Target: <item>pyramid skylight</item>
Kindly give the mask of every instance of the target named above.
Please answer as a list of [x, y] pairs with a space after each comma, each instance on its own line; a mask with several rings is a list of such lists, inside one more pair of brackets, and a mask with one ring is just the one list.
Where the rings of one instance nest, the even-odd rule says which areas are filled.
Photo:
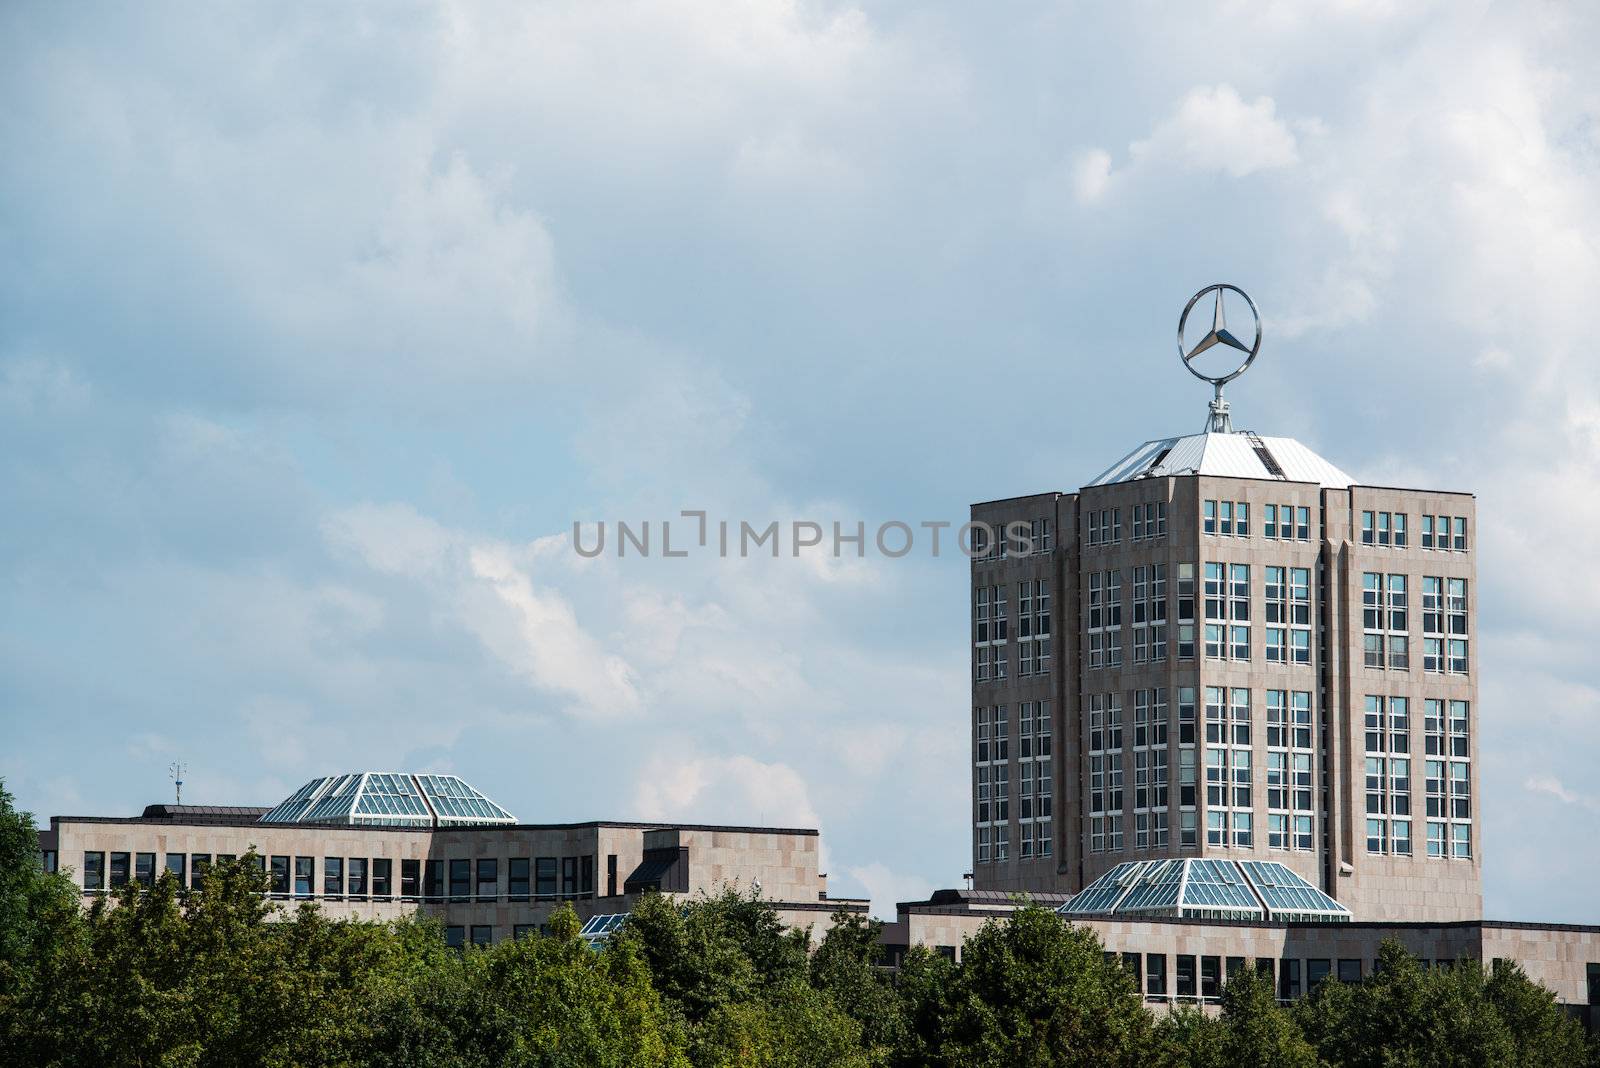
[[1347, 922], [1352, 918], [1349, 910], [1281, 863], [1273, 861], [1242, 861], [1189, 858], [1122, 863], [1104, 874], [1057, 911], [1065, 917], [1113, 916], [1284, 921]]

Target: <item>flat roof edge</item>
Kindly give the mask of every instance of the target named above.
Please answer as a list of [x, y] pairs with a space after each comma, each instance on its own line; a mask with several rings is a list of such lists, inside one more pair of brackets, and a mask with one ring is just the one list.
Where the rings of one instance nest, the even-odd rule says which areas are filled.
[[631, 821], [596, 820], [545, 824], [497, 823], [432, 826], [407, 826], [370, 823], [339, 824], [321, 823], [266, 823], [253, 819], [186, 820], [166, 818], [83, 816], [50, 816], [51, 826], [62, 823], [146, 825], [157, 827], [251, 827], [267, 829], [291, 829], [333, 831], [398, 832], [463, 832], [565, 830], [588, 828], [613, 828], [651, 830], [678, 830], [729, 833], [762, 833], [812, 837], [821, 836], [817, 828], [799, 828]]

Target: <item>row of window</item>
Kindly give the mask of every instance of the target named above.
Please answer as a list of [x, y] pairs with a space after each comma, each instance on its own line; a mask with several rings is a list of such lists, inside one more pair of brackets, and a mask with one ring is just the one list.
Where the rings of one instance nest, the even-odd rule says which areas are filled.
[[1011, 628], [1008, 605], [1009, 584], [979, 586], [974, 590], [973, 609], [974, 673], [978, 681], [1005, 679], [1009, 674], [1008, 643], [1014, 636], [1018, 651], [1018, 674], [1022, 677], [1049, 674], [1051, 659], [1051, 593], [1049, 580], [1029, 579], [1018, 584], [1018, 609], [1015, 632]]
[[[1053, 855], [1053, 821], [1046, 817], [1018, 823], [1017, 830], [1019, 855], [1022, 859], [1045, 858]], [[990, 825], [975, 827], [975, 854], [977, 863], [1004, 862], [1010, 858], [1011, 828], [1005, 824]]]
[[[444, 928], [445, 941], [447, 946], [454, 949], [463, 949], [468, 942], [474, 946], [485, 947], [494, 943], [494, 927], [490, 925], [451, 925]], [[518, 940], [536, 934], [547, 937], [551, 932], [549, 923], [531, 924], [513, 924], [512, 937]]]
[[[1363, 573], [1363, 666], [1377, 670], [1410, 671], [1411, 658], [1409, 599], [1409, 580], [1407, 574]], [[1422, 576], [1422, 668], [1425, 673], [1467, 674], [1469, 669], [1468, 608], [1467, 579]]]
[[[996, 536], [991, 538], [990, 528], [980, 525], [972, 525], [972, 559], [976, 561], [989, 561], [1029, 555], [1024, 550], [1031, 550], [1032, 554], [1050, 553], [1053, 549], [1053, 522], [1050, 518], [1039, 517], [1029, 520], [1013, 521], [1003, 525]], [[1021, 537], [1023, 526], [1027, 527], [1028, 539], [1025, 543]]]
[[[1109, 961], [1119, 961], [1148, 999], [1159, 1001], [1178, 999], [1212, 1000], [1220, 998], [1226, 980], [1230, 980], [1244, 970], [1248, 958], [1182, 954], [1170, 958], [1164, 954], [1117, 953], [1107, 951], [1104, 957]], [[1272, 958], [1255, 959], [1255, 968], [1276, 984], [1278, 1000], [1293, 1001], [1314, 990], [1319, 983], [1330, 980], [1346, 983], [1359, 983], [1363, 980], [1364, 964], [1362, 959]], [[1423, 969], [1454, 967], [1455, 960], [1441, 959], [1436, 961], [1418, 960]], [[1590, 964], [1591, 976], [1600, 974], [1600, 965]], [[1376, 974], [1379, 962], [1374, 960], [1370, 974]], [[1174, 965], [1169, 988], [1169, 959]]]
[[[1085, 509], [1084, 540], [1088, 547], [1121, 544], [1123, 528], [1121, 508], [1103, 509]], [[1137, 503], [1130, 508], [1130, 525], [1131, 541], [1138, 542], [1159, 539], [1167, 535], [1167, 501]]]
[[[981, 707], [975, 710], [975, 763], [1005, 762], [1011, 759], [1009, 706], [999, 705]], [[1047, 758], [1052, 755], [1052, 721], [1049, 701], [1022, 702], [1018, 706], [1018, 755], [1020, 759]]]
[[[1251, 536], [1251, 515], [1249, 502], [1208, 500], [1202, 501], [1202, 533], [1209, 535], [1247, 538]], [[1311, 536], [1308, 507], [1283, 504], [1266, 504], [1264, 508], [1262, 535], [1269, 539], [1308, 542]]]
[[[1053, 816], [1052, 722], [1049, 702], [1025, 702], [1017, 705], [1017, 735], [1018, 775], [1017, 816], [1025, 828], [1019, 835], [1019, 850], [1022, 858], [1050, 855], [1048, 836], [1040, 843], [1031, 827], [1035, 821], [1048, 822]], [[976, 765], [975, 824], [984, 829], [991, 823], [1005, 825], [1012, 819], [1009, 759], [1011, 755], [1010, 721], [1006, 705], [975, 710], [975, 759]], [[989, 859], [991, 839], [986, 831], [978, 835], [981, 859]], [[1009, 848], [1009, 836], [1003, 841], [993, 841], [997, 861], [1006, 859]]]
[[[319, 894], [324, 898], [432, 900], [495, 900], [503, 896], [512, 901], [590, 898], [595, 895], [595, 859], [593, 855], [570, 857], [507, 858], [503, 887], [499, 858], [436, 860], [401, 859], [398, 883], [392, 858], [323, 857]], [[162, 871], [171, 872], [181, 888], [200, 889], [214, 858], [209, 854], [165, 853], [162, 868], [156, 868], [156, 852], [85, 851], [81, 885], [86, 892], [116, 889], [133, 882], [150, 888]], [[317, 857], [275, 855], [253, 857], [258, 869], [269, 875], [269, 892], [276, 897], [318, 897]], [[616, 856], [608, 857], [607, 896], [616, 896]], [[216, 863], [232, 862], [234, 855], [218, 854]]]
[[[1398, 512], [1363, 510], [1360, 521], [1360, 540], [1363, 545], [1402, 548], [1408, 547], [1408, 513]], [[1467, 521], [1465, 517], [1422, 515], [1419, 543], [1421, 548], [1463, 552], [1467, 550]]]

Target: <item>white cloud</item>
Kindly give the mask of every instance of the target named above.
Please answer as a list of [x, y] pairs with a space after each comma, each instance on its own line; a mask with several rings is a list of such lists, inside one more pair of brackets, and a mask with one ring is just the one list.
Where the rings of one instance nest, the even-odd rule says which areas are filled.
[[90, 398], [90, 387], [69, 367], [57, 361], [34, 357], [20, 357], [7, 361], [0, 369], [0, 411], [7, 408], [22, 414], [81, 410]]
[[822, 821], [811, 800], [807, 783], [797, 770], [781, 762], [766, 763], [742, 754], [730, 757], [664, 755], [641, 767], [632, 805], [636, 817], [653, 821], [701, 822], [820, 828]]
[[1106, 192], [1111, 180], [1112, 158], [1104, 149], [1090, 149], [1081, 154], [1074, 169], [1074, 192], [1080, 202], [1088, 203], [1097, 200]]
[[1173, 114], [1156, 125], [1148, 138], [1134, 142], [1128, 148], [1134, 164], [1175, 166], [1181, 169], [1223, 173], [1238, 179], [1259, 171], [1291, 166], [1299, 161], [1295, 136], [1277, 116], [1273, 98], [1262, 95], [1247, 103], [1231, 85], [1196, 86], [1184, 97]]
[[900, 902], [927, 900], [936, 886], [920, 876], [897, 873], [879, 861], [868, 864], [848, 869], [848, 876], [864, 886], [872, 902], [872, 916], [892, 922], [897, 916], [895, 905]]
[[1568, 788], [1557, 777], [1546, 775], [1536, 775], [1528, 778], [1523, 784], [1525, 789], [1531, 792], [1545, 794], [1555, 798], [1565, 804], [1579, 806], [1600, 811], [1600, 797], [1578, 793]]

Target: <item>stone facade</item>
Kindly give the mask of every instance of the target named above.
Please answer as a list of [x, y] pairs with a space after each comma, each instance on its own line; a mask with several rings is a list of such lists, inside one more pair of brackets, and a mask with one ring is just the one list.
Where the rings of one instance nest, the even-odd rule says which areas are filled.
[[[131, 818], [54, 817], [39, 841], [46, 863], [71, 872], [88, 898], [109, 891], [111, 881], [138, 880], [142, 866], [156, 877], [171, 865], [190, 886], [207, 863], [256, 851], [269, 871], [286, 870], [287, 880], [272, 896], [290, 906], [312, 900], [331, 916], [383, 921], [416, 913], [441, 919], [452, 939], [494, 941], [539, 927], [562, 903], [570, 903], [580, 917], [628, 911], [644, 888], [629, 881], [637, 876], [658, 891], [683, 898], [731, 887], [747, 893], [757, 888], [787, 923], [824, 932], [835, 909], [865, 914], [867, 902], [829, 898], [819, 866], [818, 833], [812, 830], [598, 822], [563, 825], [459, 827], [432, 829], [258, 823], [248, 817], [186, 818], [180, 809], [176, 817]], [[520, 865], [521, 882], [513, 876], [513, 860]], [[382, 886], [374, 881], [381, 870], [388, 876]], [[103, 872], [96, 881], [89, 876], [92, 866]]]
[[[1473, 810], [1461, 856], [1429, 856], [1424, 702], [1465, 701], [1470, 711], [1467, 805], [1478, 804], [1475, 513], [1470, 494], [1180, 473], [973, 505], [970, 518], [998, 531], [1011, 523], [1051, 526], [1049, 549], [982, 556], [972, 561], [973, 876], [978, 889], [1073, 893], [1121, 862], [1189, 856], [1279, 860], [1350, 908], [1357, 920], [1448, 922], [1482, 917], [1480, 821]], [[1310, 695], [1311, 743], [1299, 752], [1313, 767], [1310, 807], [1269, 810], [1268, 699], [1277, 693]], [[1466, 672], [1424, 670], [1423, 581], [1466, 580]], [[1408, 666], [1372, 668], [1364, 662], [1363, 575], [1405, 576], [1407, 630], [1396, 635], [1408, 651]], [[1249, 750], [1249, 767], [1229, 763], [1220, 797], [1235, 801], [1234, 787], [1248, 784], [1249, 805], [1210, 803], [1207, 786], [1207, 688], [1248, 692], [1248, 743], [1211, 741], [1218, 748]], [[1267, 659], [1267, 568], [1303, 569], [1309, 578], [1306, 662]], [[1248, 568], [1248, 596], [1236, 621], [1249, 627], [1248, 657], [1206, 655], [1206, 564]], [[1409, 794], [1388, 791], [1369, 815], [1364, 715], [1368, 696], [1407, 702], [1410, 731], [1385, 740], [1384, 774], [1409, 762]], [[1135, 765], [1134, 724], [1136, 701], [1158, 694], [1166, 737], [1164, 779]], [[1038, 737], [1024, 756], [1017, 709], [1036, 701], [1049, 703], [1052, 721], [1048, 802], [1037, 791]], [[1154, 612], [1153, 595], [1134, 576], [1163, 577], [1165, 658], [1136, 657], [1138, 613]], [[1051, 592], [1048, 669], [1039, 671], [1037, 617], [1023, 630], [1022, 596], [1036, 597], [1040, 583]], [[1362, 513], [1405, 516], [1405, 546], [1363, 543]], [[1120, 708], [1120, 748], [1091, 751], [1092, 702]], [[1464, 521], [1463, 550], [1422, 547], [1422, 517]], [[1249, 510], [1248, 535], [1206, 531], [1207, 501]], [[1267, 507], [1305, 517], [1305, 537], [1264, 537]], [[1167, 806], [1136, 806], [1138, 776], [1165, 786]], [[1004, 593], [1007, 617], [1003, 642], [983, 602]], [[1368, 851], [1368, 815], [1385, 820], [1381, 851]], [[1091, 604], [1112, 595], [1119, 622], [1108, 627], [1109, 600], [1095, 629]], [[1269, 841], [1269, 817], [1276, 815], [1291, 828], [1283, 846]], [[1250, 843], [1241, 845], [1232, 822], [1240, 812], [1249, 813]], [[1193, 694], [1193, 725], [1180, 722], [1181, 693]], [[994, 722], [1003, 708], [1008, 736], [1004, 758]], [[1207, 841], [1212, 818], [1228, 821], [1219, 841]], [[1143, 518], [1160, 509], [1161, 533], [1152, 535]], [[1310, 818], [1308, 835], [1293, 833], [1296, 814]], [[1120, 772], [1120, 790], [1092, 786]], [[1193, 647], [1180, 654], [1180, 629], [1188, 627]], [[1164, 844], [1157, 829], [1158, 812], [1166, 820]], [[1003, 657], [1007, 673], [996, 679], [995, 663]]]
[[[1122, 955], [1130, 968], [1136, 970], [1147, 1001], [1157, 1004], [1213, 1002], [1221, 988], [1201, 988], [1213, 961], [1221, 983], [1231, 969], [1247, 961], [1271, 968], [1278, 981], [1280, 999], [1291, 1000], [1306, 993], [1325, 964], [1327, 977], [1351, 979], [1372, 973], [1383, 940], [1394, 939], [1429, 966], [1446, 966], [1465, 958], [1492, 967], [1496, 960], [1514, 961], [1566, 1006], [1600, 1006], [1600, 926], [1544, 925], [1475, 920], [1440, 923], [1263, 923], [1111, 918], [1085, 918], [1074, 922], [1095, 932], [1108, 953]], [[1003, 919], [1017, 906], [994, 892], [939, 891], [927, 902], [901, 903], [896, 922], [886, 927], [881, 938], [891, 962], [912, 946], [921, 945], [959, 959], [963, 943], [990, 920]], [[1180, 957], [1194, 987], [1179, 987]], [[1037, 895], [1038, 904], [1057, 905], [1063, 895]]]

